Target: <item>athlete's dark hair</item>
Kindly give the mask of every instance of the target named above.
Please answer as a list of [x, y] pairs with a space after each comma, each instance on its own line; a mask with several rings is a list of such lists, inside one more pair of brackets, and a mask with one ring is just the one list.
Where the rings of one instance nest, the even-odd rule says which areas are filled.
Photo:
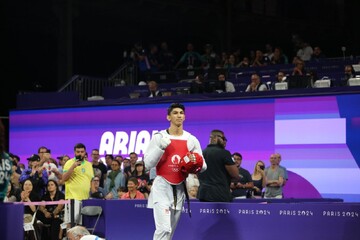
[[172, 103], [169, 107], [167, 111], [167, 113], [169, 116], [174, 108], [179, 108], [183, 110], [185, 113], [185, 106], [183, 104], [179, 103]]

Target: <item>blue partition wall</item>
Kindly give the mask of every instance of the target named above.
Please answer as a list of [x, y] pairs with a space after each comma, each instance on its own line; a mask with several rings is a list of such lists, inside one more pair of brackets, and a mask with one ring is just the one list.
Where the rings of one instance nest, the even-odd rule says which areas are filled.
[[[313, 202], [291, 204], [278, 202], [266, 204], [245, 202], [223, 203], [211, 203], [191, 202], [191, 219], [186, 204], [173, 239], [178, 240], [186, 239], [191, 240], [207, 240], [230, 239], [238, 240], [259, 239], [282, 239], [301, 240], [305, 239], [312, 240], [324, 239], [329, 240], [353, 240], [360, 239], [360, 203]], [[151, 209], [146, 208], [146, 200], [87, 200], [82, 204], [102, 206], [104, 211], [95, 231], [97, 235], [104, 237], [108, 240], [126, 239], [141, 240], [152, 239], [155, 228]], [[83, 223], [89, 227], [93, 227], [95, 218], [85, 217]]]
[[[319, 198], [340, 198], [347, 202], [360, 202], [360, 188], [356, 186], [360, 179], [360, 107], [360, 94], [348, 94], [338, 95], [266, 98], [212, 101], [208, 100], [193, 102], [188, 97], [185, 103], [186, 109], [185, 129], [197, 136], [203, 148], [208, 144], [210, 131], [214, 129], [223, 129], [228, 140], [227, 148], [232, 152], [240, 152], [244, 158], [242, 166], [252, 172], [256, 161], [261, 159], [269, 166], [269, 155], [277, 151], [282, 154], [282, 163], [289, 171], [289, 180], [284, 190], [286, 198]], [[26, 163], [26, 158], [37, 151], [38, 147], [43, 145], [50, 148], [53, 157], [65, 154], [73, 155], [73, 148], [76, 143], [83, 142], [89, 151], [93, 148], [99, 148], [102, 155], [106, 153], [127, 155], [134, 150], [141, 158], [153, 134], [168, 127], [165, 115], [169, 103], [151, 101], [150, 103], [109, 106], [96, 106], [31, 110], [15, 110], [10, 112], [10, 151], [20, 156], [22, 162]]]
[[[23, 240], [24, 238], [24, 228], [23, 230], [24, 222], [24, 218], [23, 220], [24, 212], [24, 207], [22, 204], [4, 203], [0, 202], [0, 211], [1, 215], [0, 224], [0, 239], [5, 240]], [[33, 234], [32, 231], [31, 234]]]

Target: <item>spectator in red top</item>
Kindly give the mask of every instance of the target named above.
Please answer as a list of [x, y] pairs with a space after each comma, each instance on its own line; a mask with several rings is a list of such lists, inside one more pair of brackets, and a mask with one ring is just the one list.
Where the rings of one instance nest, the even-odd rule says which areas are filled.
[[143, 195], [138, 189], [137, 191], [138, 185], [138, 179], [135, 177], [130, 177], [127, 184], [128, 192], [123, 195], [122, 195], [121, 199], [145, 199], [144, 193]]

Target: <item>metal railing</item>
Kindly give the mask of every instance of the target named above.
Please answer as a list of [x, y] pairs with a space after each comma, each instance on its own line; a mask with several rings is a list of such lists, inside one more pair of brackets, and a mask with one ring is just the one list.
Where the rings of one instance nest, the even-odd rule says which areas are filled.
[[[104, 87], [121, 86], [127, 85], [128, 86], [132, 86], [137, 84], [139, 78], [137, 65], [132, 62], [126, 62], [122, 65], [107, 78], [97, 78], [88, 76], [80, 75], [76, 75], [71, 78], [65, 85], [58, 90], [58, 92], [71, 91], [75, 91], [79, 93], [80, 99], [86, 100], [90, 97], [97, 96], [103, 96], [103, 91]], [[334, 65], [338, 68], [342, 68], [342, 64], [347, 63], [358, 63], [360, 60], [359, 56], [354, 58], [343, 58], [323, 59], [321, 63], [311, 62], [310, 61], [309, 65], [315, 65], [311, 67], [318, 70], [319, 67], [324, 70], [330, 66]], [[189, 79], [189, 71], [193, 71], [195, 75], [195, 70], [179, 69], [172, 72], [176, 76], [171, 80], [181, 81], [181, 79]], [[287, 67], [289, 71], [293, 68], [292, 64], [284, 64], [286, 65], [273, 66], [269, 66], [257, 69], [258, 71], [262, 71], [269, 73], [276, 74], [277, 68], [282, 67]], [[236, 70], [251, 71], [256, 70], [254, 68], [248, 68], [244, 69], [238, 69]], [[181, 74], [181, 71], [185, 71], [185, 73]], [[184, 74], [187, 76], [179, 76]], [[227, 70], [230, 72], [229, 74], [231, 75], [231, 71]], [[337, 63], [343, 63], [341, 64], [335, 64]], [[160, 78], [161, 80], [161, 73]]]
[[105, 78], [97, 78], [81, 75], [75, 75], [61, 88], [57, 91], [59, 92], [63, 92], [74, 91], [79, 93], [79, 95], [80, 99], [85, 100], [86, 100], [90, 97], [95, 96], [101, 96], [102, 94], [102, 90], [104, 86], [113, 86], [113, 83], [109, 81]]
[[134, 63], [130, 62], [126, 63], [125, 63], [121, 66], [113, 73], [112, 73], [108, 79], [109, 81], [114, 82], [115, 86], [127, 84], [125, 85], [135, 85], [138, 81], [138, 71], [137, 67]]
[[58, 90], [58, 92], [63, 92], [74, 91], [79, 93], [79, 99], [86, 100], [91, 97], [96, 96], [103, 96], [103, 87], [108, 87], [126, 85], [134, 85], [137, 81], [137, 70], [136, 66], [132, 63], [125, 63], [116, 70], [116, 71], [107, 78], [98, 78], [89, 76], [81, 75], [74, 75], [67, 83]]

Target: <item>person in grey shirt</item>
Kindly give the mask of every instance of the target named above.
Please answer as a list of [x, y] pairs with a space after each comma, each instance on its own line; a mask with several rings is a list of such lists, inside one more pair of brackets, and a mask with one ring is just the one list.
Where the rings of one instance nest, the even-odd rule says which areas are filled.
[[270, 163], [271, 163], [270, 167], [266, 168], [265, 171], [265, 175], [267, 180], [266, 182], [266, 186], [264, 198], [283, 198], [283, 191], [284, 175], [284, 171], [283, 169], [279, 167], [278, 162], [277, 155], [275, 154], [271, 154], [270, 159]]

